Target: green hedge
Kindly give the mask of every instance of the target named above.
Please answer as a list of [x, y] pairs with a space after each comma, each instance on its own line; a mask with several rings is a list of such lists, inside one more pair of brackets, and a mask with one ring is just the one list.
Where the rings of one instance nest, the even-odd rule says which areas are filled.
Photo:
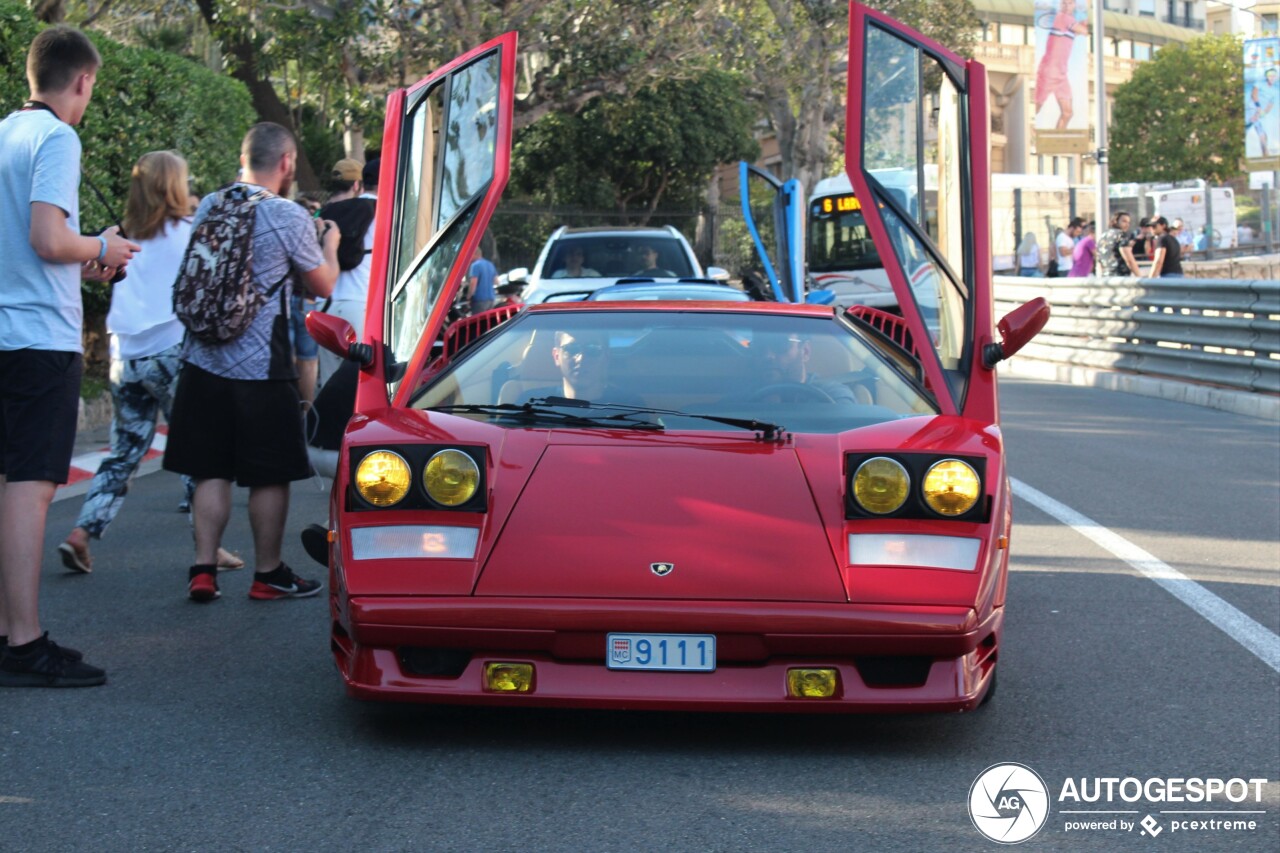
[[[83, 148], [82, 171], [108, 199], [112, 209], [110, 213], [83, 181], [80, 192], [82, 228], [87, 232], [100, 230], [122, 217], [132, 166], [144, 152], [161, 149], [175, 149], [188, 160], [198, 195], [235, 178], [240, 144], [246, 130], [257, 119], [247, 90], [242, 83], [173, 54], [121, 45], [89, 32], [103, 59], [91, 103], [78, 129]], [[42, 25], [35, 22], [25, 4], [0, 0], [0, 116], [18, 108], [29, 94], [25, 73], [26, 50]], [[104, 313], [110, 298], [105, 285], [84, 285], [86, 314]]]

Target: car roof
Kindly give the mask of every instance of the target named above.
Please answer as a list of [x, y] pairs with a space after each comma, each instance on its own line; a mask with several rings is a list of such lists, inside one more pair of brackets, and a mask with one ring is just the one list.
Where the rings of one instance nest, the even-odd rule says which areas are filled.
[[675, 236], [667, 226], [611, 226], [607, 227], [565, 227], [560, 234], [560, 238], [616, 234], [621, 235], [647, 235], [669, 237]]
[[654, 281], [624, 281], [597, 289], [588, 296], [589, 300], [603, 301], [608, 300], [623, 300], [634, 297], [648, 301], [663, 301], [663, 294], [671, 294], [671, 300], [693, 301], [698, 299], [699, 295], [704, 295], [708, 301], [745, 301], [750, 299], [749, 295], [725, 283], [678, 280], [658, 280]]
[[831, 318], [835, 312], [831, 306], [792, 303], [760, 302], [693, 301], [676, 300], [672, 301], [584, 301], [540, 303], [528, 306], [525, 310], [531, 315], [550, 312], [573, 311], [645, 312], [664, 311], [671, 313], [686, 313], [692, 311], [723, 313], [773, 314], [804, 317]]

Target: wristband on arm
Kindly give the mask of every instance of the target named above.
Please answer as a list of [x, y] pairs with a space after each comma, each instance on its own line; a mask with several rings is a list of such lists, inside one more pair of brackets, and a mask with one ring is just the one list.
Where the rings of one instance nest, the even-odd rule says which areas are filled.
[[108, 251], [108, 243], [105, 237], [101, 234], [96, 236], [101, 245], [100, 251], [96, 259], [100, 263], [104, 261]]

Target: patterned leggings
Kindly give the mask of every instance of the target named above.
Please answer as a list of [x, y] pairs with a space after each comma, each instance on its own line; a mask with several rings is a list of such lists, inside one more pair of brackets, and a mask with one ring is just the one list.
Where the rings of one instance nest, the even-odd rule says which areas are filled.
[[[180, 366], [179, 344], [151, 357], [125, 360], [113, 359], [110, 369], [110, 390], [114, 409], [111, 430], [111, 449], [93, 478], [76, 524], [99, 540], [120, 509], [132, 477], [152, 443], [156, 431], [158, 414], [170, 417], [174, 390]], [[191, 500], [195, 482], [184, 475], [183, 480], [187, 502]]]

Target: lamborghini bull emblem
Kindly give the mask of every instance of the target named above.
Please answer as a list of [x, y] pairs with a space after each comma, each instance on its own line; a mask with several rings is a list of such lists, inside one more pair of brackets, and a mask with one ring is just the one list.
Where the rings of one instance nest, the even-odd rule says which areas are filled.
[[661, 562], [650, 563], [650, 568], [653, 573], [660, 577], [664, 577], [671, 573], [674, 568], [674, 564]]

